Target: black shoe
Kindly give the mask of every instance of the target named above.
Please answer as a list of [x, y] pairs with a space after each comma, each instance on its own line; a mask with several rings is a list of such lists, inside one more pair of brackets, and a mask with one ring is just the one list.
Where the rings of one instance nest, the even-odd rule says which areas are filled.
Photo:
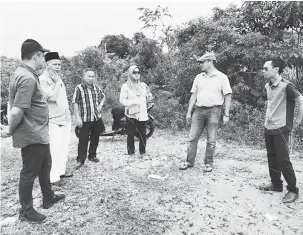
[[73, 177], [73, 173], [68, 174], [67, 172], [66, 174], [62, 175], [60, 175], [60, 178], [66, 178]]
[[279, 192], [283, 192], [283, 187], [281, 186], [282, 187], [277, 187], [271, 183], [270, 184], [266, 184], [259, 186], [259, 189], [265, 191], [272, 191]]
[[61, 180], [51, 183], [52, 186], [62, 186], [63, 184], [62, 180], [60, 179]]
[[58, 195], [54, 195], [54, 197], [52, 201], [48, 203], [43, 204], [43, 208], [46, 209], [48, 209], [53, 206], [53, 205], [61, 200], [62, 200], [66, 197], [65, 196], [64, 194], [56, 194]]
[[81, 168], [84, 164], [83, 162], [77, 162], [77, 164], [75, 168], [77, 169]]
[[33, 222], [38, 223], [42, 223], [47, 217], [44, 215], [38, 212], [34, 209], [33, 208], [29, 211], [24, 213], [25, 212], [20, 212], [19, 215], [19, 220], [22, 221]]
[[183, 164], [183, 165], [179, 167], [179, 170], [186, 170], [193, 167], [193, 165], [189, 164], [191, 163], [186, 162], [184, 163]]
[[299, 192], [297, 193], [295, 193], [288, 191], [288, 193], [283, 197], [282, 202], [285, 203], [291, 203], [297, 200], [299, 196]]
[[99, 160], [97, 157], [91, 157], [93, 158], [88, 158], [89, 161], [96, 162], [96, 163], [100, 161]]

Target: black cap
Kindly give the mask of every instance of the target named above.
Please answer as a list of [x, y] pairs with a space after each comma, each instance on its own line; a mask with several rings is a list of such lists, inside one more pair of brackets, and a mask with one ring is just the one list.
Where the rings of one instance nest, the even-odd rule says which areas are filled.
[[45, 56], [45, 60], [46, 62], [51, 60], [56, 59], [60, 60], [60, 58], [58, 52], [48, 52], [50, 53], [46, 53]]
[[36, 41], [32, 39], [27, 39], [27, 40], [23, 42], [21, 49], [21, 55], [24, 56], [37, 51], [46, 52], [50, 52], [50, 50], [45, 49]]

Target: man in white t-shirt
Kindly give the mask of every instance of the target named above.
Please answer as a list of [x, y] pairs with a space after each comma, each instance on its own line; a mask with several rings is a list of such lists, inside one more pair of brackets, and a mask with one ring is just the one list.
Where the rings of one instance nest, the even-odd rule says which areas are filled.
[[189, 102], [189, 106], [186, 118], [187, 122], [191, 123], [191, 127], [189, 137], [189, 145], [187, 151], [187, 158], [185, 163], [180, 168], [181, 171], [193, 167], [197, 151], [197, 143], [204, 129], [207, 128], [207, 143], [205, 157], [204, 161], [205, 165], [205, 172], [211, 172], [213, 167], [213, 156], [215, 151], [217, 130], [219, 125], [221, 114], [222, 105], [225, 105], [223, 121], [225, 125], [229, 120], [229, 112], [231, 100], [231, 94], [232, 92], [228, 78], [226, 75], [216, 69], [213, 62], [216, 61], [216, 57], [214, 53], [207, 53], [196, 60], [201, 63], [202, 70], [203, 72], [197, 75], [194, 81], [191, 91], [192, 94]]
[[52, 160], [52, 165], [50, 175], [50, 179], [51, 183], [58, 183], [61, 178], [68, 177], [72, 177], [72, 174], [66, 174], [66, 167], [69, 144], [71, 128], [71, 119], [66, 91], [65, 86], [61, 78], [58, 73], [61, 69], [61, 61], [58, 52], [50, 52], [45, 54], [45, 60], [47, 64], [47, 67], [43, 74], [39, 77], [40, 83], [49, 108], [49, 124], [50, 144], [50, 148]]

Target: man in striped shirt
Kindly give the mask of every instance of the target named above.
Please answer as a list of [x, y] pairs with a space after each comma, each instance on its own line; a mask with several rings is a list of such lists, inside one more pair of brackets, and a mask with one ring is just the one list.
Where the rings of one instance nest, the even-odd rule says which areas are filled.
[[78, 85], [75, 89], [73, 97], [74, 111], [75, 118], [77, 127], [80, 127], [80, 133], [78, 146], [78, 150], [77, 163], [78, 161], [77, 169], [81, 167], [84, 163], [86, 159], [89, 139], [90, 135], [90, 144], [88, 154], [88, 160], [95, 162], [99, 162], [99, 160], [96, 156], [96, 152], [98, 145], [99, 141], [99, 137], [103, 124], [101, 116], [101, 111], [105, 100], [105, 96], [103, 92], [95, 83], [95, 74], [94, 70], [90, 68], [86, 68], [83, 72], [83, 79], [82, 84]]

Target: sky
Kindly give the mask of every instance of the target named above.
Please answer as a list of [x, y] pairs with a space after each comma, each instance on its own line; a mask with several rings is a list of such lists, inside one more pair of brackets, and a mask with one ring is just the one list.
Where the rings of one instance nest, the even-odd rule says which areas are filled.
[[50, 1], [18, 1], [12, 0], [6, 1], [0, 0], [0, 55], [19, 58], [21, 53], [21, 45], [26, 39], [31, 38], [37, 40], [44, 48], [59, 52], [60, 55], [70, 57], [89, 46], [98, 46], [105, 35], [112, 35], [123, 34], [130, 39], [135, 32], [141, 31], [149, 37], [153, 36], [151, 30], [142, 30], [143, 24], [139, 19], [141, 14], [138, 8], [142, 7], [155, 10], [159, 4], [162, 7], [167, 7], [173, 18], [163, 18], [165, 25], [175, 27], [198, 17], [207, 17], [211, 16], [213, 7], [226, 8], [230, 3], [241, 4], [241, 0], [211, 0], [197, 1], [189, 0], [175, 1], [169, 0], [155, 1], [102, 1], [83, 0], [73, 1], [69, 0], [61, 1], [56, 0]]

